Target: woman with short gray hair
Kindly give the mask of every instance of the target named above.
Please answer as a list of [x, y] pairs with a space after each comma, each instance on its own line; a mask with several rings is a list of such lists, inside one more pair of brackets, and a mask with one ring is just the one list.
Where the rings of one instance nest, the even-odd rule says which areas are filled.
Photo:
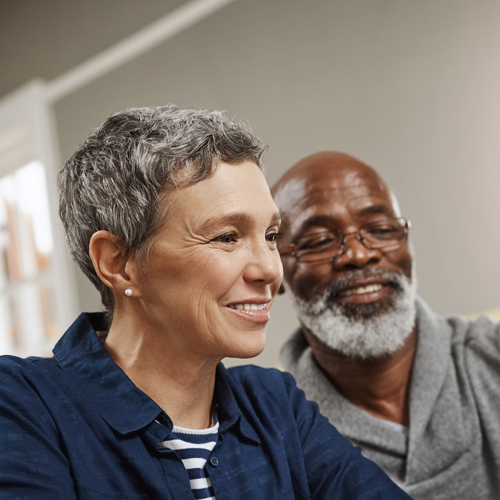
[[67, 162], [58, 177], [60, 194], [60, 215], [64, 225], [71, 256], [99, 291], [110, 320], [113, 312], [113, 292], [100, 280], [89, 256], [88, 245], [93, 234], [104, 228], [119, 238], [125, 253], [134, 252], [141, 262], [147, 254], [153, 239], [163, 221], [162, 203], [166, 203], [170, 189], [195, 184], [210, 176], [215, 166], [222, 162], [236, 164], [249, 160], [262, 169], [261, 158], [265, 148], [256, 136], [243, 125], [232, 122], [223, 113], [178, 109], [173, 105], [159, 108], [135, 108], [113, 115], [81, 145]]
[[362, 457], [318, 412], [316, 404], [307, 401], [289, 374], [248, 366], [226, 370], [220, 362], [224, 357], [252, 358], [263, 350], [270, 307], [281, 282], [281, 262], [276, 248], [280, 219], [262, 172], [261, 160], [264, 147], [247, 126], [234, 122], [221, 113], [170, 107], [129, 109], [112, 116], [82, 143], [59, 173], [60, 210], [71, 255], [100, 292], [106, 313], [83, 313], [57, 343], [52, 359], [3, 357], [0, 361], [0, 499], [94, 500], [103, 499], [270, 499], [408, 498], [376, 465]]

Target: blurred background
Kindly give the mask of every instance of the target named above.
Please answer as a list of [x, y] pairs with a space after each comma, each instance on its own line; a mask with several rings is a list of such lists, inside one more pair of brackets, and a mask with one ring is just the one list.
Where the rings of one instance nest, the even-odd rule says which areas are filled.
[[[500, 307], [500, 2], [494, 0], [53, 0], [0, 0], [0, 279], [0, 351], [22, 355], [50, 353], [51, 346], [80, 312], [101, 309], [98, 293], [68, 258], [57, 214], [56, 170], [83, 139], [111, 113], [132, 106], [159, 105], [171, 102], [179, 106], [227, 110], [228, 116], [248, 121], [258, 136], [271, 146], [266, 157], [268, 181], [272, 185], [286, 169], [305, 155], [325, 149], [348, 152], [377, 169], [397, 194], [404, 215], [412, 221], [412, 238], [416, 251], [420, 295], [439, 313], [472, 314]], [[254, 362], [266, 366], [277, 366], [279, 348], [297, 325], [286, 296], [277, 298], [268, 330], [268, 347]]]

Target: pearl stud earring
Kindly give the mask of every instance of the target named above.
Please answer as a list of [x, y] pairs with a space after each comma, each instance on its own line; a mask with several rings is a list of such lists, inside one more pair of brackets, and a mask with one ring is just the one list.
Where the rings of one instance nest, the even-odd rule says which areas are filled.
[[132, 289], [126, 289], [125, 292], [124, 292], [126, 296], [130, 297], [133, 293]]

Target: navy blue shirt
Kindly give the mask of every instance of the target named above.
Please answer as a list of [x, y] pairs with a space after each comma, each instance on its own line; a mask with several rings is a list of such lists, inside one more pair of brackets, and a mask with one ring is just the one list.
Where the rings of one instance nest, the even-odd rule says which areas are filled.
[[[95, 334], [101, 328], [102, 316], [95, 314], [82, 314], [56, 345], [53, 358], [18, 358], [5, 356], [0, 359], [0, 499], [72, 500], [151, 499], [189, 500], [193, 498], [187, 472], [176, 453], [158, 444], [169, 438], [173, 424], [168, 415], [149, 397], [139, 389], [114, 362]], [[219, 364], [216, 376], [215, 397], [220, 425], [219, 439], [207, 462], [207, 468], [217, 500], [358, 499], [409, 499], [373, 462], [366, 459], [321, 416], [315, 403], [307, 401], [289, 374], [250, 366], [227, 370]]]

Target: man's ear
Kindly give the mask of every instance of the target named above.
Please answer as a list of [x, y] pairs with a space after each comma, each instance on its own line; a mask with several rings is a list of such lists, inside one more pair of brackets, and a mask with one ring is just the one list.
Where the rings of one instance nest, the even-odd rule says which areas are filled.
[[108, 231], [100, 230], [92, 235], [89, 245], [89, 254], [97, 274], [104, 284], [114, 291], [119, 294], [123, 294], [127, 288], [131, 288], [131, 279], [126, 270], [128, 259], [124, 253], [119, 238]]
[[280, 287], [277, 293], [280, 295], [285, 293], [286, 290], [284, 285], [283, 280], [280, 285]]

